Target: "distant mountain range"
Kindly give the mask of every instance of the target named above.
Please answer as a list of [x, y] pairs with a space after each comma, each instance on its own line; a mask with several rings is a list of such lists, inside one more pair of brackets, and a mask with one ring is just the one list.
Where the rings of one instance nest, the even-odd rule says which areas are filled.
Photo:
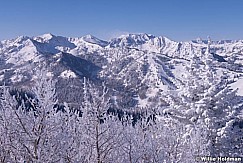
[[243, 73], [243, 40], [229, 40], [215, 41], [199, 39], [187, 42], [177, 42], [162, 36], [157, 37], [149, 34], [128, 34], [106, 41], [102, 40], [90, 35], [76, 38], [70, 38], [49, 34], [45, 34], [40, 36], [34, 37], [21, 36], [15, 39], [0, 41], [0, 85], [10, 85], [19, 88], [27, 89], [35, 84], [35, 81], [38, 75], [36, 70], [41, 66], [45, 65], [49, 77], [57, 80], [57, 93], [60, 102], [67, 102], [74, 105], [79, 104], [82, 97], [82, 78], [85, 77], [89, 79], [98, 86], [103, 82], [105, 82], [109, 90], [110, 95], [115, 107], [124, 108], [152, 106], [158, 102], [160, 93], [164, 90], [176, 88], [177, 83], [182, 81], [181, 76], [185, 71], [183, 69], [190, 59], [193, 54], [203, 54], [208, 50], [212, 53], [215, 60], [215, 67], [218, 69], [218, 73], [224, 72], [228, 73], [233, 88], [239, 88], [239, 94], [243, 96], [243, 81], [242, 77]]

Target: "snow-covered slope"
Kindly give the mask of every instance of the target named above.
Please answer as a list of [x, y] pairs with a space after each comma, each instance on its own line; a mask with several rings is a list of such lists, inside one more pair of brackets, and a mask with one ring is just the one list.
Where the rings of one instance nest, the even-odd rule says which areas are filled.
[[1, 56], [0, 57], [5, 59], [6, 63], [17, 64], [22, 64], [30, 60], [34, 60], [34, 59], [38, 60], [37, 55], [38, 51], [31, 38], [22, 36], [12, 40], [6, 40], [1, 42], [1, 46], [2, 45], [0, 49]]
[[242, 77], [240, 78], [235, 82], [231, 84], [233, 85], [231, 85], [233, 89], [238, 89], [238, 95], [242, 95], [243, 97], [243, 78]]

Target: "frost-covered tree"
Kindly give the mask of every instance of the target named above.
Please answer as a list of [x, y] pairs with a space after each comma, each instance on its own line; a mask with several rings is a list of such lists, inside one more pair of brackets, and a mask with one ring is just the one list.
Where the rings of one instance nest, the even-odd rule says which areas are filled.
[[135, 163], [136, 162], [162, 162], [166, 159], [165, 156], [165, 152], [163, 146], [164, 142], [158, 141], [160, 137], [160, 136], [164, 137], [164, 133], [160, 132], [161, 133], [155, 133], [158, 131], [154, 128], [156, 128], [156, 124], [152, 120], [148, 120], [149, 116], [145, 115], [142, 119], [138, 120], [134, 126], [133, 122], [133, 118], [129, 116], [125, 116], [124, 123], [125, 127], [122, 136], [123, 143], [121, 152], [123, 153], [123, 162]]
[[85, 161], [90, 162], [99, 162], [97, 163], [106, 162], [116, 162], [119, 157], [116, 156], [119, 155], [118, 149], [121, 145], [122, 141], [120, 141], [121, 134], [123, 126], [118, 120], [118, 117], [107, 113], [110, 105], [109, 103], [109, 99], [106, 95], [108, 90], [103, 83], [102, 90], [103, 91], [99, 91], [99, 89], [94, 87], [91, 82], [84, 80], [84, 98], [83, 107], [81, 108], [82, 112], [82, 116], [79, 120], [79, 124], [82, 126], [82, 130], [81, 147], [84, 151], [85, 157]]
[[236, 94], [236, 90], [231, 89], [228, 84], [228, 77], [224, 72], [222, 75], [218, 75], [215, 68], [213, 56], [209, 53], [208, 49], [204, 55], [199, 57], [202, 58], [201, 61], [197, 55], [193, 55], [190, 62], [186, 68], [186, 72], [183, 77], [183, 82], [179, 85], [177, 90], [172, 90], [165, 93], [165, 97], [169, 106], [165, 108], [163, 113], [168, 115], [172, 118], [177, 120], [184, 124], [193, 126], [198, 124], [202, 125], [207, 129], [207, 133], [208, 139], [211, 143], [207, 143], [209, 150], [212, 155], [223, 155], [228, 154], [228, 148], [226, 148], [227, 141], [223, 141], [222, 136], [228, 134], [224, 128], [233, 127], [234, 118], [237, 114], [237, 112], [239, 105], [239, 98]]
[[208, 155], [206, 148], [205, 140], [207, 139], [207, 135], [203, 132], [203, 128], [199, 126], [195, 126], [194, 131], [191, 127], [184, 124], [174, 119], [157, 116], [153, 118], [154, 114], [149, 113], [149, 110], [148, 113], [144, 113], [143, 118], [138, 120], [135, 125], [132, 122], [132, 117], [127, 116], [124, 120], [125, 129], [122, 133], [122, 141], [124, 142], [121, 148], [120, 152], [123, 153], [123, 162], [127, 162], [131, 163], [138, 162], [183, 162], [195, 162], [195, 157], [199, 155]]
[[[0, 151], [0, 161], [4, 163], [10, 161], [14, 160], [12, 159], [11, 158], [11, 152], [12, 154], [10, 147], [11, 147], [9, 141], [9, 122], [6, 121], [5, 108], [4, 100], [7, 99], [7, 95], [8, 91], [6, 86], [5, 85], [1, 87], [0, 92], [1, 97], [0, 98], [0, 144], [1, 142]], [[11, 98], [10, 99], [11, 101]]]
[[26, 103], [22, 100], [20, 106], [16, 99], [16, 96], [12, 96], [5, 90], [1, 100], [1, 108], [0, 112], [1, 118], [0, 122], [1, 134], [1, 139], [4, 143], [5, 152], [7, 152], [6, 159], [2, 162], [17, 162], [21, 161], [32, 162], [57, 162], [61, 160], [62, 149], [60, 145], [63, 140], [60, 134], [62, 130], [61, 121], [61, 112], [57, 112], [54, 106], [58, 103], [55, 97], [55, 82], [54, 82], [46, 76], [45, 70], [41, 70], [43, 71], [38, 71], [38, 78], [36, 81], [36, 87], [32, 88], [35, 95], [34, 99], [26, 97], [26, 98], [31, 106], [31, 110], [27, 110]]

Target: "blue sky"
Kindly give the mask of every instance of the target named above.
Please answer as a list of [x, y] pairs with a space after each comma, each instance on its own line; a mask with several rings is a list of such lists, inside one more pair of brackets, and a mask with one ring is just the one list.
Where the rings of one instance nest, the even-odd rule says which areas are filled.
[[243, 0], [6, 0], [0, 2], [0, 40], [14, 38], [20, 35], [36, 36], [46, 33], [52, 33], [56, 35], [75, 37], [91, 34], [105, 40], [126, 33], [146, 33], [165, 36], [177, 41], [186, 41], [199, 37], [206, 38], [209, 34], [213, 40], [226, 39], [243, 39]]

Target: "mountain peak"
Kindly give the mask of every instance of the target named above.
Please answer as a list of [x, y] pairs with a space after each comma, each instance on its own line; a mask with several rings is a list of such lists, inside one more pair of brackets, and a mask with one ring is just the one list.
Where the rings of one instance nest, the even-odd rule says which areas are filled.
[[39, 37], [45, 40], [49, 40], [53, 38], [54, 37], [56, 36], [50, 33], [45, 33], [47, 34], [44, 34], [40, 36]]
[[154, 35], [143, 33], [137, 33], [135, 34], [131, 34], [121, 35], [120, 37], [112, 39], [110, 42], [110, 47], [121, 47], [142, 48], [143, 50], [147, 50], [149, 51], [154, 50], [157, 52], [159, 52], [161, 47], [163, 47], [166, 42], [170, 42], [171, 40], [161, 36], [159, 37], [154, 36]]
[[15, 43], [21, 43], [30, 39], [30, 37], [26, 36], [19, 36], [15, 39]]
[[94, 36], [89, 34], [84, 36], [81, 38], [94, 39], [99, 39]]
[[96, 36], [93, 36], [89, 34], [90, 35], [83, 36], [82, 39], [84, 41], [92, 44], [96, 44], [103, 47], [108, 45], [108, 42], [95, 37]]
[[45, 33], [47, 34], [40, 35], [36, 37], [33, 37], [33, 39], [37, 41], [42, 43], [45, 42], [50, 42], [48, 41], [52, 40], [58, 36], [56, 36], [50, 33]]

